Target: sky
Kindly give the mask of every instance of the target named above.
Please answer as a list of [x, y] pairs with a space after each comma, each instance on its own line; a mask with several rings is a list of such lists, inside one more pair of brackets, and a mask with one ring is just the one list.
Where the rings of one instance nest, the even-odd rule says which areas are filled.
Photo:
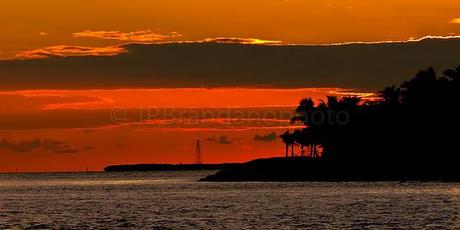
[[400, 83], [411, 78], [418, 70], [432, 66], [440, 71], [460, 65], [460, 2], [453, 0], [375, 0], [371, 1], [351, 0], [223, 0], [219, 1], [201, 0], [83, 0], [73, 1], [51, 0], [32, 1], [2, 0], [0, 7], [0, 104], [0, 172], [67, 171], [101, 170], [111, 164], [152, 163], [193, 163], [196, 139], [200, 139], [204, 163], [241, 162], [262, 157], [283, 156], [285, 147], [277, 136], [286, 130], [301, 127], [288, 121], [301, 98], [311, 97], [318, 101], [329, 95], [373, 97], [375, 92], [386, 86]]

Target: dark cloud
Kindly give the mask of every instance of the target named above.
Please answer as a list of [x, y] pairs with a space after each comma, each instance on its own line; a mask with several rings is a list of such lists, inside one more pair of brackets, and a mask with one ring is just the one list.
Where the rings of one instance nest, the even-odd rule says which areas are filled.
[[210, 137], [206, 139], [204, 139], [208, 142], [216, 143], [221, 144], [233, 144], [233, 143], [228, 136], [224, 135], [217, 137]]
[[115, 88], [200, 87], [262, 86], [267, 87], [337, 87], [379, 90], [387, 85], [398, 84], [402, 81], [411, 78], [417, 70], [431, 66], [441, 70], [460, 65], [460, 39], [437, 39], [433, 38], [420, 41], [371, 44], [351, 44], [326, 46], [274, 45], [254, 45], [207, 43], [134, 44], [121, 46], [126, 52], [112, 56], [57, 57], [35, 60], [14, 60], [0, 61], [0, 74], [2, 81], [0, 88], [4, 90], [24, 89]]
[[270, 142], [275, 141], [277, 138], [277, 134], [274, 132], [267, 134], [257, 134], [255, 135], [253, 140], [255, 141], [259, 141]]
[[4, 149], [20, 153], [21, 152], [28, 152], [36, 150], [42, 150], [49, 151], [55, 153], [76, 153], [93, 149], [93, 147], [84, 147], [82, 148], [74, 147], [67, 143], [62, 141], [59, 141], [47, 138], [42, 139], [40, 138], [36, 138], [32, 140], [22, 140], [18, 142], [10, 141], [4, 139], [0, 140], [0, 150]]

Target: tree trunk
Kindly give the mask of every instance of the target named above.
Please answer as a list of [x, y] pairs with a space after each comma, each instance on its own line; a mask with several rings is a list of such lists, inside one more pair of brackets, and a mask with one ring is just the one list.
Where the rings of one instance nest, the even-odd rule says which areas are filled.
[[288, 150], [289, 146], [290, 145], [286, 144], [286, 150], [285, 148], [286, 158], [288, 158]]
[[292, 144], [291, 147], [291, 157], [294, 157], [294, 144]]
[[314, 144], [314, 154], [315, 158], [319, 157], [317, 155], [317, 146], [318, 145]]
[[310, 144], [309, 151], [310, 149], [309, 157], [312, 158], [313, 158], [313, 144]]

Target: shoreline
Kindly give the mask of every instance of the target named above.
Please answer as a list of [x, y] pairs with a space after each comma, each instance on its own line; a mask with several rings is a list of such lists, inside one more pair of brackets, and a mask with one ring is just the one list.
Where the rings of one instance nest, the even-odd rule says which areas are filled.
[[453, 168], [446, 165], [445, 168], [432, 171], [424, 169], [423, 165], [416, 167], [405, 167], [402, 165], [388, 165], [384, 163], [346, 162], [318, 159], [300, 158], [286, 158], [270, 158], [253, 160], [245, 163], [224, 168], [212, 175], [199, 179], [203, 182], [247, 182], [251, 181], [264, 182], [413, 182], [460, 182], [460, 174]]

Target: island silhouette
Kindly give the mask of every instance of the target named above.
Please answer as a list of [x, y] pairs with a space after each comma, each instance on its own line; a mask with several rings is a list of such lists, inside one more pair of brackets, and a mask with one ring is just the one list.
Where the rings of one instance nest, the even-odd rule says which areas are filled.
[[[220, 170], [214, 174], [201, 179], [201, 181], [406, 181], [460, 181], [459, 165], [460, 153], [459, 149], [460, 107], [460, 67], [444, 71], [440, 77], [432, 67], [418, 72], [412, 79], [402, 83], [399, 87], [393, 85], [385, 88], [379, 92], [374, 100], [363, 100], [355, 95], [342, 97], [328, 96], [326, 100], [317, 102], [310, 98], [302, 99], [295, 111], [296, 115], [291, 119], [291, 123], [302, 123], [305, 128], [285, 132], [279, 136], [285, 145], [284, 157], [258, 159], [244, 163], [218, 164], [199, 164], [173, 165], [151, 164], [107, 166], [104, 171], [152, 171], [175, 170]], [[296, 147], [300, 152], [296, 152]]]
[[[460, 66], [455, 69], [445, 70], [439, 77], [433, 68], [419, 71], [414, 78], [403, 83], [399, 86], [389, 86], [380, 91], [376, 100], [364, 101], [360, 97], [348, 96], [340, 98], [332, 96], [327, 97], [327, 100], [316, 103], [309, 97], [301, 100], [296, 110], [296, 115], [290, 122], [304, 124], [305, 128], [291, 132], [287, 131], [280, 136], [286, 146], [284, 157], [256, 160], [241, 164], [229, 165], [215, 174], [202, 179], [202, 181], [377, 181], [381, 180], [408, 181], [460, 181], [458, 166], [460, 155], [459, 147], [460, 107]], [[294, 152], [295, 147], [300, 147], [300, 154]]]

